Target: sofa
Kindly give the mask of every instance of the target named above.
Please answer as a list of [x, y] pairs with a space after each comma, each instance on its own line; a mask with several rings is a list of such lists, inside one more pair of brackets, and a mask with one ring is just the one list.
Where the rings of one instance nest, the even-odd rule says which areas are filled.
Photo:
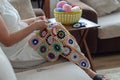
[[97, 28], [99, 29], [90, 30], [87, 37], [87, 43], [91, 53], [94, 54], [104, 53], [115, 52], [119, 52], [120, 50], [120, 19], [119, 21], [120, 15], [120, 0], [66, 0], [67, 2], [71, 4], [75, 4], [79, 6], [83, 9], [83, 12], [82, 17], [94, 22], [100, 25], [101, 26]]

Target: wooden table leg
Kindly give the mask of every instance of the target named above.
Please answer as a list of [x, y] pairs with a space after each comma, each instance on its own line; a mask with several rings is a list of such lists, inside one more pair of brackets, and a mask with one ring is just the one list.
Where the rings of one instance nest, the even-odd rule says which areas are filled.
[[50, 0], [44, 0], [44, 10], [47, 18], [50, 18]]
[[96, 72], [95, 68], [92, 57], [91, 56], [88, 46], [86, 41], [86, 37], [89, 30], [90, 29], [83, 29], [81, 34], [81, 38], [80, 47], [83, 43], [83, 47], [84, 46], [86, 50], [86, 54], [88, 58], [91, 65], [91, 69]]

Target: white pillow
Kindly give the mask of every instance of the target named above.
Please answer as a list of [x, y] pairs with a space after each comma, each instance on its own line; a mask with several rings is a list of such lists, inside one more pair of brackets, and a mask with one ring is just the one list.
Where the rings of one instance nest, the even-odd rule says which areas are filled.
[[120, 0], [118, 0], [119, 1], [120, 3]]
[[84, 2], [95, 9], [98, 13], [98, 16], [103, 16], [112, 12], [118, 9], [120, 4], [119, 2], [120, 0], [119, 1], [117, 0], [82, 0], [80, 1]]
[[[119, 8], [117, 11], [120, 12], [120, 5]], [[119, 2], [120, 4], [120, 0], [118, 0]]]

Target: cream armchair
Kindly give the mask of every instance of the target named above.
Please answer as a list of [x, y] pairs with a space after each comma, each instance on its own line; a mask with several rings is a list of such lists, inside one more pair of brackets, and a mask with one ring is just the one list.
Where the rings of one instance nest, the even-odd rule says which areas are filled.
[[45, 15], [44, 11], [40, 8], [33, 8], [31, 2], [31, 0], [10, 0], [10, 2], [18, 11], [21, 17], [21, 19], [25, 19], [37, 16], [40, 16]]
[[0, 47], [0, 66], [1, 64], [0, 69], [0, 80], [77, 80], [81, 79], [84, 80], [82, 79], [87, 80], [92, 80], [83, 70], [76, 65], [70, 62], [66, 62], [53, 65], [52, 63], [51, 67], [49, 63], [49, 66], [45, 65], [43, 66], [45, 67], [40, 67], [35, 69], [27, 70], [22, 70], [20, 73], [20, 71], [16, 73], [15, 74], [14, 70], [5, 54], [4, 53], [1, 49]]

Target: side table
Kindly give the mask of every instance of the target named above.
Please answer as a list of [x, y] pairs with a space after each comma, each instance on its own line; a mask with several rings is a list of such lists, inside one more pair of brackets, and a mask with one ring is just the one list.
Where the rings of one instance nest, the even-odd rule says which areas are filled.
[[[85, 27], [75, 28], [74, 28], [70, 25], [63, 25], [65, 26], [68, 31], [69, 29], [69, 32], [74, 32], [78, 31], [82, 33], [81, 34], [77, 34], [77, 35], [81, 35], [80, 40], [80, 45], [79, 43], [80, 48], [82, 46], [84, 46], [86, 51], [86, 55], [88, 58], [91, 65], [91, 69], [95, 71], [96, 71], [94, 66], [93, 59], [91, 56], [91, 54], [88, 47], [86, 40], [87, 35], [89, 30], [89, 29], [93, 28], [91, 29], [99, 27], [99, 25], [86, 19], [82, 18], [78, 21], [81, 22], [87, 23], [86, 24], [86, 26]], [[56, 22], [55, 18], [50, 18], [52, 19], [47, 20], [54, 23], [55, 22]], [[75, 33], [73, 36], [76, 35]]]

